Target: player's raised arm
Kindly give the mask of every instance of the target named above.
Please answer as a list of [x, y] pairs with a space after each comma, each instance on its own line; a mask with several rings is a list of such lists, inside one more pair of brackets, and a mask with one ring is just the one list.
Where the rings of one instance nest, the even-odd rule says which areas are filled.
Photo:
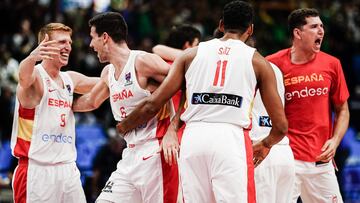
[[34, 68], [36, 64], [36, 62], [48, 59], [48, 60], [52, 60], [54, 56], [55, 56], [60, 54], [60, 50], [58, 47], [52, 46], [54, 44], [58, 42], [54, 40], [49, 40], [49, 37], [46, 33], [44, 40], [31, 52], [29, 56], [28, 56], [22, 61], [21, 62], [19, 66], [19, 85], [23, 88], [27, 88], [34, 84], [36, 78], [36, 74], [34, 70]]

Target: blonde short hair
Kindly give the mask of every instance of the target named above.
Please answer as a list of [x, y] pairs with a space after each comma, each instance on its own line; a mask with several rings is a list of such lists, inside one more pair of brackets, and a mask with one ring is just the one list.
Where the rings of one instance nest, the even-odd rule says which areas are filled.
[[70, 35], [71, 37], [72, 33], [72, 29], [69, 27], [61, 23], [49, 23], [41, 28], [38, 34], [38, 43], [39, 43], [44, 40], [46, 34], [50, 35], [49, 36], [54, 32], [59, 31], [68, 32]]

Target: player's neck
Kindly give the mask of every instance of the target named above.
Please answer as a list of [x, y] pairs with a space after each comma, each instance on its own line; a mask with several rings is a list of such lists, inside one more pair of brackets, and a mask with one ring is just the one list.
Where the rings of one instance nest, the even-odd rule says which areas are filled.
[[121, 73], [123, 69], [127, 62], [130, 55], [130, 51], [131, 51], [126, 44], [127, 43], [122, 43], [122, 44], [114, 46], [111, 47], [109, 54], [110, 52], [109, 62], [114, 65], [115, 69], [115, 77], [117, 78]]
[[45, 60], [41, 64], [49, 76], [54, 80], [58, 78], [59, 76], [60, 71], [61, 67], [57, 67], [55, 64]]
[[317, 54], [313, 52], [308, 50], [302, 49], [298, 46], [294, 46], [294, 44], [291, 48], [290, 55], [291, 62], [294, 64], [304, 64], [314, 59], [316, 55]]
[[243, 42], [245, 42], [247, 40], [248, 36], [249, 35], [244, 34], [234, 33], [226, 32], [222, 38], [220, 39], [225, 41], [229, 39], [239, 40]]

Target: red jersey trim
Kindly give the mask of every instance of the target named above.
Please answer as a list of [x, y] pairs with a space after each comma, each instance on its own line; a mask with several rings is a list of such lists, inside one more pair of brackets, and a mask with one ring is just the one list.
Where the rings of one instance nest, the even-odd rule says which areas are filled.
[[[171, 165], [171, 166], [165, 162], [163, 151], [162, 150], [160, 154], [161, 160], [162, 171], [163, 177], [163, 202], [166, 203], [176, 203], [177, 201], [178, 194], [179, 190], [179, 176], [178, 165], [176, 164]], [[161, 139], [159, 139], [159, 144], [161, 144]]]
[[14, 152], [14, 156], [19, 157], [28, 157], [29, 150], [31, 142], [30, 141], [26, 141], [18, 137], [17, 136], [16, 146], [15, 144]]
[[254, 171], [253, 156], [252, 143], [249, 134], [249, 130], [244, 129], [243, 132], [244, 132], [245, 146], [246, 153], [247, 167], [248, 165], [247, 174], [247, 181], [248, 199], [248, 203], [256, 203], [255, 181], [254, 178]]
[[35, 108], [31, 109], [28, 109], [21, 106], [21, 103], [19, 106], [19, 117], [23, 118], [24, 119], [30, 120], [34, 120], [35, 112]]

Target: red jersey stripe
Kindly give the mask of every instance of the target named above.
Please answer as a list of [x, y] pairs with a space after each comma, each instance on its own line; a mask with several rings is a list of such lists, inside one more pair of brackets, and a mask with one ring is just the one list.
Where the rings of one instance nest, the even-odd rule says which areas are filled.
[[19, 117], [29, 120], [34, 120], [35, 110], [35, 108], [31, 109], [28, 109], [21, 106], [21, 103], [19, 106]]
[[28, 157], [28, 155], [31, 141], [30, 143], [30, 141], [26, 141], [18, 137], [16, 143], [14, 150], [14, 155], [17, 157]]
[[251, 140], [249, 136], [249, 130], [244, 129], [245, 147], [246, 151], [247, 167], [248, 165], [247, 175], [248, 179], [247, 181], [248, 199], [248, 203], [256, 203], [255, 180], [254, 182], [254, 171], [253, 156], [252, 145]]

